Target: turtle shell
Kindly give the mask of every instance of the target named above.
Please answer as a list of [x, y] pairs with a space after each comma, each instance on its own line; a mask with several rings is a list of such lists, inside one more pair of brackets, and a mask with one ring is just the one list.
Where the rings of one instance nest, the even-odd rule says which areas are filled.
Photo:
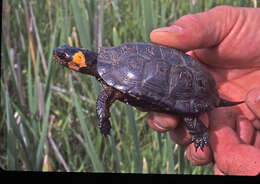
[[205, 112], [215, 108], [219, 98], [214, 79], [206, 69], [197, 61], [190, 56], [182, 52], [175, 49], [151, 43], [139, 43], [132, 42], [130, 43], [125, 43], [115, 47], [102, 47], [98, 53], [97, 64], [97, 70], [101, 78], [110, 86], [134, 97], [153, 104], [158, 104], [172, 112], [183, 113], [196, 113]]

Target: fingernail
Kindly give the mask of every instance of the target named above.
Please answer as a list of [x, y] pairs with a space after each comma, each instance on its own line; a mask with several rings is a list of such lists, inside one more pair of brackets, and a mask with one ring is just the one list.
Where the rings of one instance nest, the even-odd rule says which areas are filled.
[[161, 131], [167, 131], [167, 129], [161, 126], [155, 122], [154, 123], [155, 127], [156, 127]]
[[164, 27], [153, 30], [153, 32], [180, 32], [184, 29], [180, 26], [176, 25], [172, 25], [168, 27]]

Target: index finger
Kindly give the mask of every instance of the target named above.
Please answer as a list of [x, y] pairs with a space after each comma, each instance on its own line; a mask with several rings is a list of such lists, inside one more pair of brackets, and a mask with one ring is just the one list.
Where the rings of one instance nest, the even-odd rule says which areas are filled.
[[161, 132], [165, 132], [169, 130], [175, 129], [177, 127], [179, 120], [178, 116], [171, 115], [162, 113], [154, 112], [148, 112], [148, 115], [147, 120], [150, 127], [157, 131]]

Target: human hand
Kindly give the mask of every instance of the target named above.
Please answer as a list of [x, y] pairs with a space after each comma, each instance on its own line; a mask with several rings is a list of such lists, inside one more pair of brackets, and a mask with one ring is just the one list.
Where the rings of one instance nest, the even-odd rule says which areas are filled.
[[[203, 63], [215, 79], [220, 96], [231, 101], [240, 101], [246, 99], [246, 103], [238, 106], [218, 108], [207, 114], [203, 114], [200, 118], [204, 123], [209, 124], [209, 147], [205, 147], [203, 153], [201, 150], [195, 151], [193, 144], [191, 144], [191, 138], [180, 118], [176, 116], [152, 112], [148, 112], [148, 124], [154, 129], [161, 132], [170, 131], [171, 138], [178, 144], [187, 146], [187, 158], [195, 165], [199, 165], [206, 164], [213, 161], [215, 174], [246, 175], [256, 175], [260, 172], [260, 88], [251, 90], [260, 86], [260, 53], [258, 49], [260, 44], [260, 9], [252, 8], [238, 8], [227, 6], [220, 6], [206, 12], [184, 16], [177, 20], [170, 27], [160, 28], [153, 31], [150, 35], [152, 42], [176, 48], [187, 52], [192, 56]], [[258, 100], [257, 105], [251, 105]]]

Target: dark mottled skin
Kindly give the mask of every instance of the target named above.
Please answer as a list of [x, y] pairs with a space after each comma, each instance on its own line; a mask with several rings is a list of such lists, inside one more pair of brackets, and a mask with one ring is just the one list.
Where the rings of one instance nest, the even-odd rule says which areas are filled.
[[[243, 102], [230, 102], [219, 97], [215, 82], [213, 78], [210, 74], [200, 63], [184, 53], [175, 49], [157, 45], [150, 43], [125, 43], [115, 47], [105, 47], [101, 48], [98, 54], [87, 50], [80, 49], [86, 57], [87, 68], [79, 68], [77, 71], [95, 76], [101, 82], [103, 89], [100, 93], [97, 100], [96, 107], [101, 132], [105, 135], [109, 134], [111, 127], [109, 120], [110, 115], [109, 109], [116, 99], [147, 111], [152, 111], [173, 114], [177, 114], [182, 116], [188, 130], [192, 137], [196, 150], [199, 146], [203, 151], [204, 145], [208, 145], [208, 130], [198, 117], [202, 113], [210, 111], [217, 107], [235, 105]], [[70, 68], [63, 59], [56, 56], [65, 53], [76, 53], [79, 49], [66, 46], [62, 46], [54, 49], [54, 58], [61, 64]]]

